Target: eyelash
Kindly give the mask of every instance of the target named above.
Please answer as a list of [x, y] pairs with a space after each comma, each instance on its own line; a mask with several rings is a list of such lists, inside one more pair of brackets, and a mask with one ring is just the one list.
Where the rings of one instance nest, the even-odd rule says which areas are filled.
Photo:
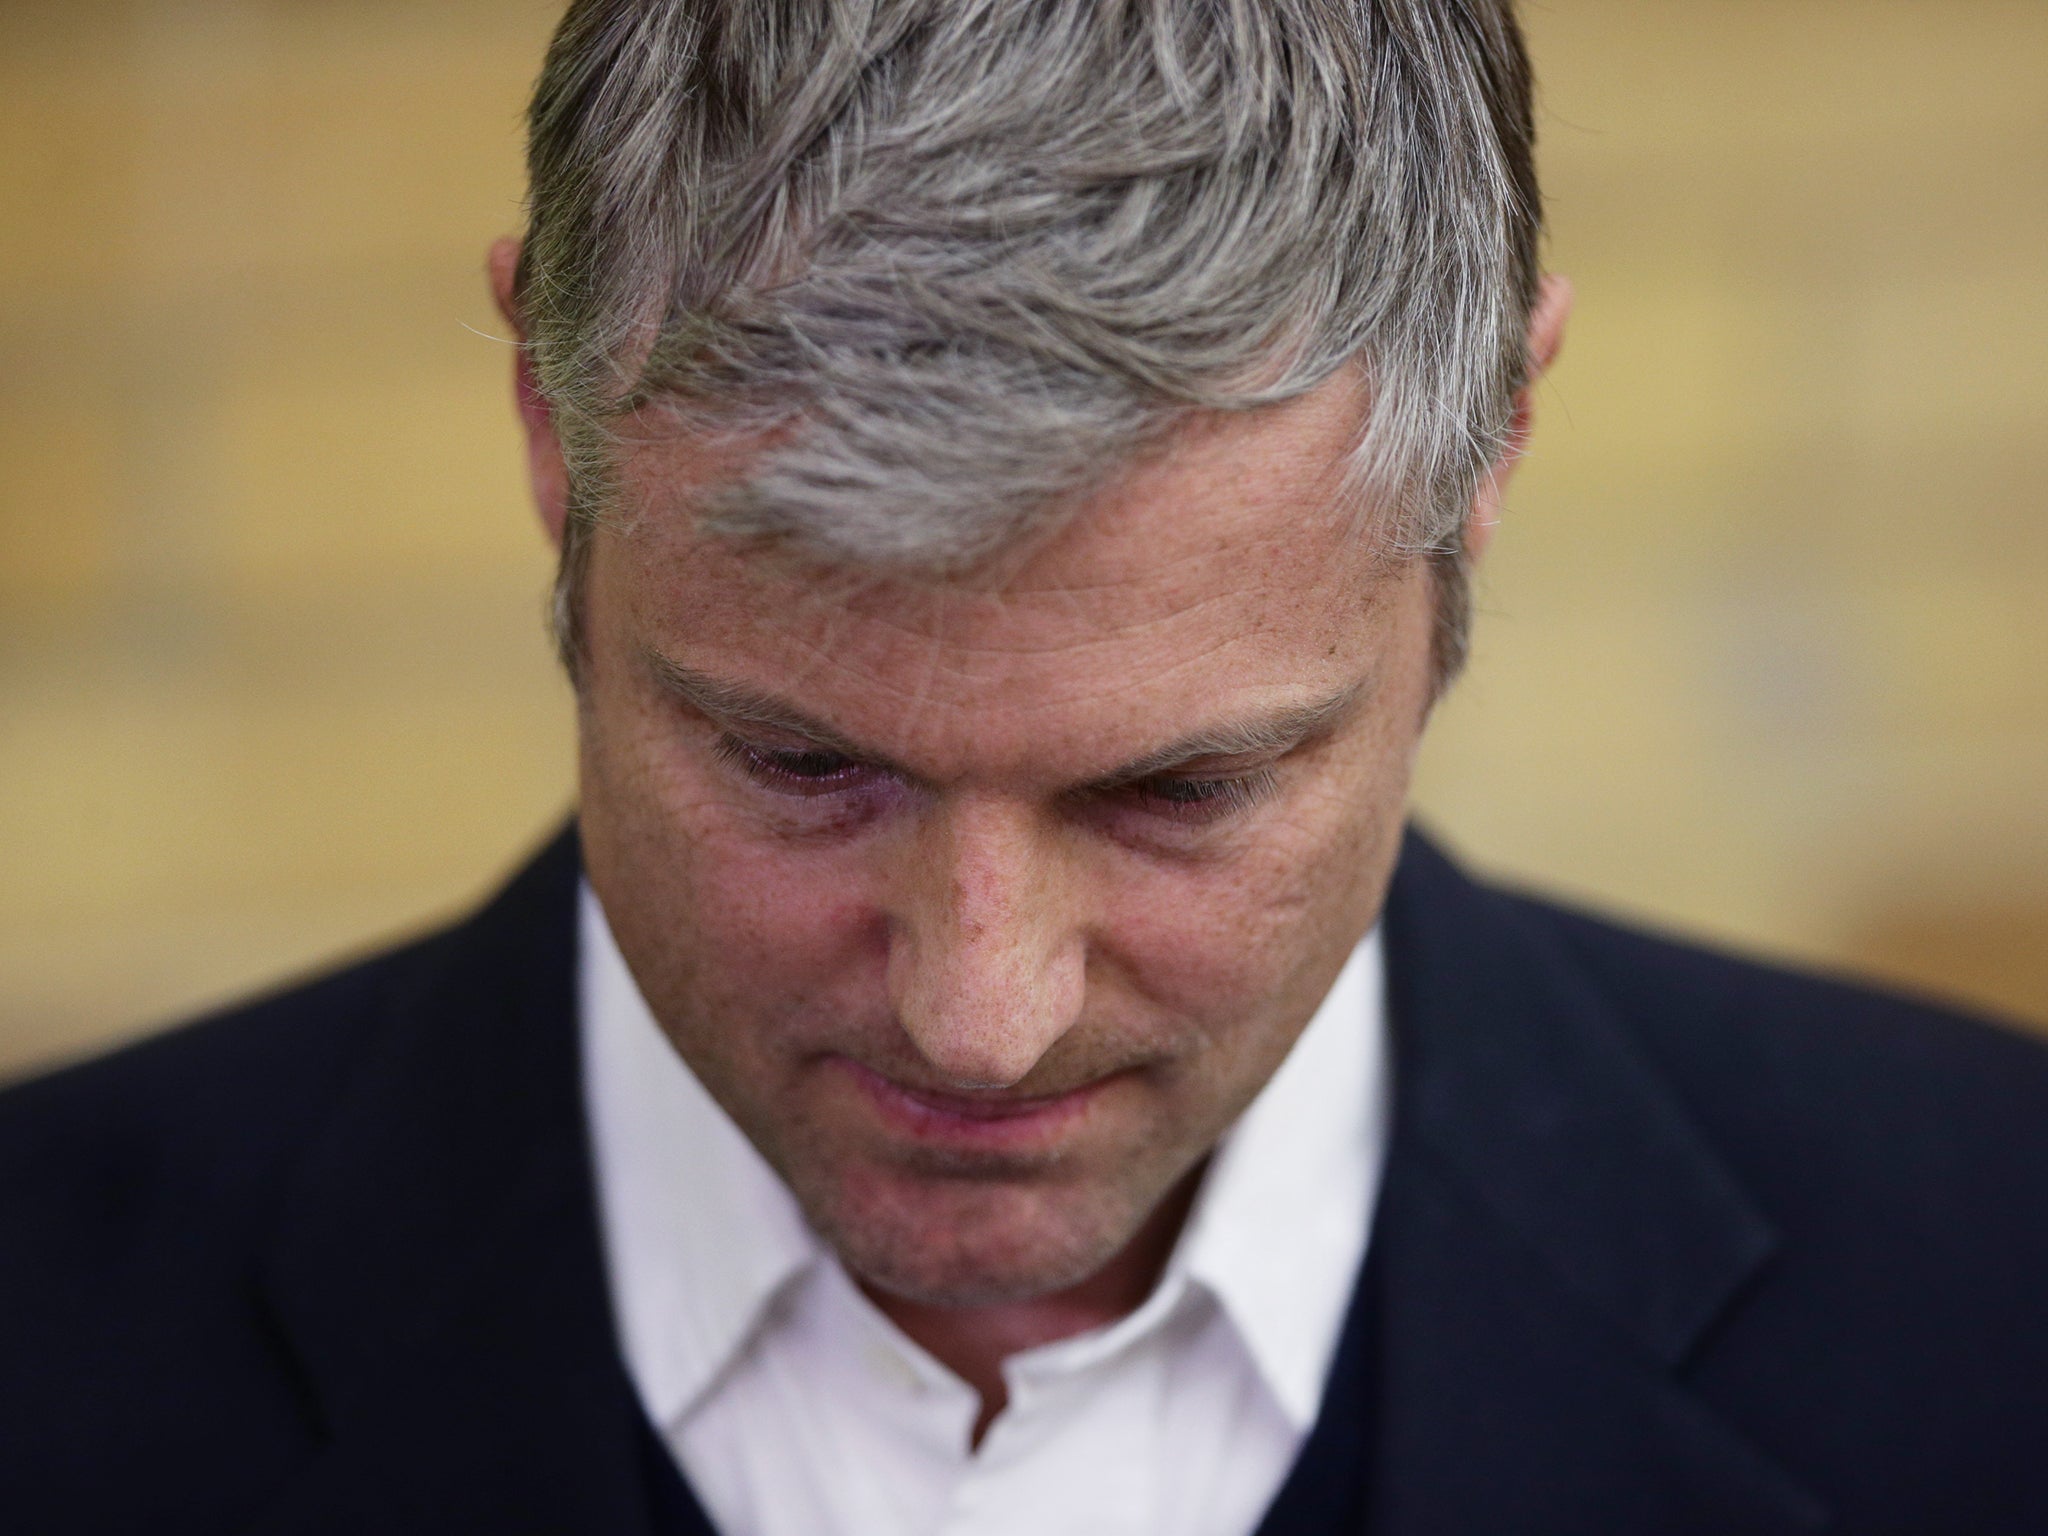
[[843, 790], [851, 778], [866, 771], [867, 765], [838, 753], [823, 749], [777, 749], [762, 747], [730, 735], [720, 735], [714, 749], [719, 762], [735, 767], [760, 783], [785, 793], [810, 796]]
[[1164, 776], [1123, 786], [1124, 791], [1139, 796], [1164, 809], [1162, 813], [1175, 820], [1216, 820], [1244, 812], [1262, 801], [1273, 790], [1276, 775], [1268, 768], [1240, 775], [1205, 778]]
[[[1240, 814], [1264, 800], [1274, 788], [1278, 777], [1270, 767], [1245, 774], [1204, 778], [1165, 775], [1100, 790], [1100, 798], [1129, 798], [1143, 802], [1148, 813], [1180, 824], [1202, 824]], [[845, 792], [874, 770], [860, 761], [826, 749], [779, 749], [762, 747], [731, 735], [720, 735], [714, 749], [718, 760], [777, 792], [805, 798]]]

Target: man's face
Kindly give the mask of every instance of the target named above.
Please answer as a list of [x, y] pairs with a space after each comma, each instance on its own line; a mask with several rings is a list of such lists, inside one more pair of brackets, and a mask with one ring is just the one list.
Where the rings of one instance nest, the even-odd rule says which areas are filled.
[[1272, 1074], [1377, 911], [1397, 850], [1412, 757], [1427, 713], [1432, 613], [1426, 571], [1389, 563], [1339, 510], [1339, 470], [1360, 425], [1357, 388], [1343, 379], [1291, 405], [1199, 422], [1090, 501], [1059, 534], [999, 577], [955, 582], [834, 575], [699, 533], [689, 512], [693, 494], [724, 467], [681, 444], [635, 451], [623, 475], [628, 517], [596, 537], [583, 591], [582, 820], [588, 873], [655, 1015], [696, 1074], [767, 1157], [853, 1272], [881, 1289], [931, 1304], [1018, 1300], [1080, 1282], [1121, 1251]]

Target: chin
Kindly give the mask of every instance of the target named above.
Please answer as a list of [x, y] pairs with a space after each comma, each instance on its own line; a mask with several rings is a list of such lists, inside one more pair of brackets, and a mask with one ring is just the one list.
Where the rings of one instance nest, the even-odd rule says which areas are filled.
[[975, 1185], [973, 1181], [879, 1178], [861, 1189], [862, 1181], [846, 1180], [828, 1208], [810, 1212], [813, 1223], [855, 1278], [883, 1292], [917, 1304], [942, 1307], [976, 1307], [1024, 1302], [1077, 1286], [1099, 1272], [1132, 1241], [1155, 1202], [1135, 1202], [1122, 1192], [1085, 1190], [1053, 1183]]

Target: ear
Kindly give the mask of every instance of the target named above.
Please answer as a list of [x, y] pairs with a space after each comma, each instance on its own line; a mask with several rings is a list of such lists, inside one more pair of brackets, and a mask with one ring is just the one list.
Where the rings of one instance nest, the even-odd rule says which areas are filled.
[[1529, 374], [1515, 400], [1507, 444], [1482, 481], [1466, 528], [1465, 545], [1468, 561], [1476, 563], [1484, 553], [1499, 522], [1508, 485], [1525, 451], [1533, 428], [1533, 391], [1558, 356], [1573, 301], [1573, 290], [1568, 278], [1552, 275], [1543, 277], [1530, 320], [1528, 336]]
[[513, 383], [516, 407], [526, 440], [530, 488], [548, 537], [559, 551], [568, 510], [568, 479], [566, 464], [549, 406], [537, 386], [516, 293], [516, 277], [521, 248], [518, 239], [507, 236], [492, 244], [487, 260], [490, 283], [498, 311], [512, 331], [515, 342]]

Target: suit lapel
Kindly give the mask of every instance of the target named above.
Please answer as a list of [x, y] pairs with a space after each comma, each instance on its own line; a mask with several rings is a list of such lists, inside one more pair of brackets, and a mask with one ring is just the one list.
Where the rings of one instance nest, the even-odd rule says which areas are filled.
[[610, 1321], [581, 1111], [575, 1025], [573, 900], [579, 862], [573, 834], [565, 834], [476, 919], [428, 945], [405, 972], [383, 1022], [342, 1091], [289, 1204], [261, 1276], [272, 1312], [304, 1372], [329, 1444], [307, 1473], [284, 1492], [260, 1529], [272, 1532], [603, 1531], [628, 1536], [648, 1528], [636, 1400], [619, 1361]]
[[1372, 1450], [1363, 1475], [1369, 1529], [1389, 1534], [1510, 1530], [1529, 1536], [1608, 1530], [1771, 1533], [1826, 1529], [1821, 1504], [1686, 1388], [1682, 1366], [1728, 1303], [1767, 1263], [1775, 1237], [1618, 1021], [1548, 931], [1516, 903], [1470, 884], [1420, 838], [1411, 836], [1386, 911], [1390, 1011], [1395, 1030], [1396, 1128], [1344, 1371], [1370, 1379], [1372, 1406], [1357, 1414]]

